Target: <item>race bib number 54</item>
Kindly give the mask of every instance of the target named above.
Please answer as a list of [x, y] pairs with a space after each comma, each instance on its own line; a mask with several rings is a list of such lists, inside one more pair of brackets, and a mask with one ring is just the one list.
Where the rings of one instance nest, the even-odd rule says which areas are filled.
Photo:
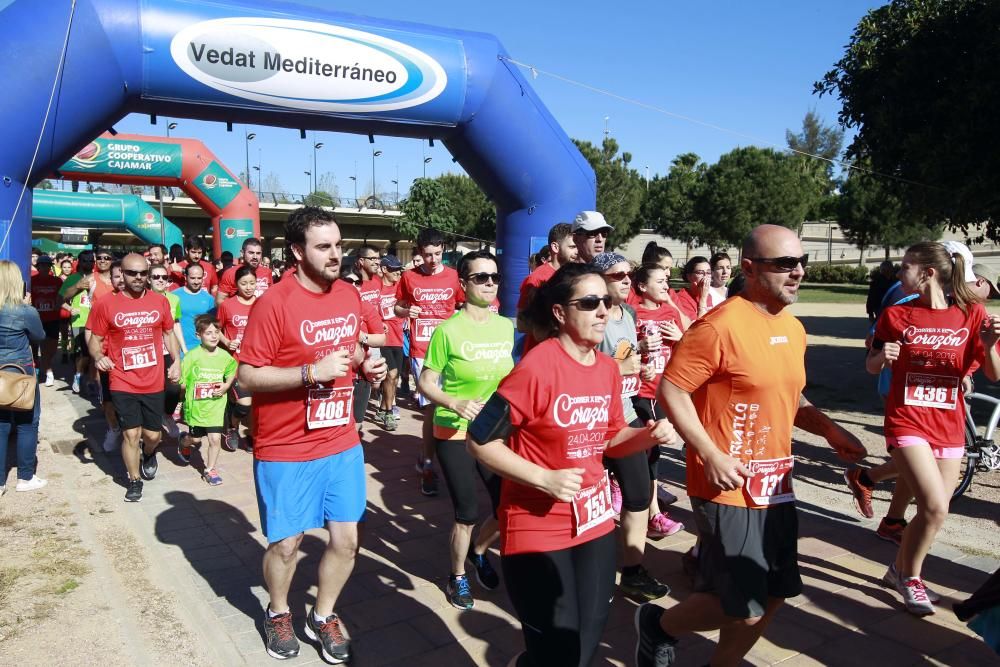
[[599, 482], [578, 492], [571, 501], [573, 514], [574, 534], [578, 536], [590, 529], [603, 523], [614, 516], [614, 511], [612, 507], [610, 485], [606, 471]]
[[943, 409], [956, 409], [960, 380], [956, 377], [944, 376], [916, 373], [907, 373], [906, 377], [904, 401], [905, 405]]
[[755, 475], [745, 479], [744, 490], [756, 506], [765, 506], [794, 501], [794, 492], [792, 486], [793, 457], [789, 456], [780, 459], [760, 460], [752, 460], [745, 465]]

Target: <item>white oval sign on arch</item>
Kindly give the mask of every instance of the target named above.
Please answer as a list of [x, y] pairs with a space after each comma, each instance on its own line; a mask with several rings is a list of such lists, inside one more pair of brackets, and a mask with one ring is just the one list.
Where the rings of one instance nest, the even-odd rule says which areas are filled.
[[284, 19], [234, 17], [203, 21], [183, 28], [172, 39], [170, 45], [171, 57], [178, 67], [195, 80], [214, 89], [237, 97], [277, 106], [306, 110], [357, 113], [389, 111], [413, 107], [433, 100], [445, 90], [448, 80], [445, 70], [438, 62], [423, 52], [404, 43], [371, 33], [324, 23]]

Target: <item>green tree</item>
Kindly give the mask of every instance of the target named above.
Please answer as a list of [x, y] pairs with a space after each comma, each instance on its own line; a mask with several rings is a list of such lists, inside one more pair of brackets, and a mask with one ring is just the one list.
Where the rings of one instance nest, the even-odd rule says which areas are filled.
[[450, 203], [450, 209], [456, 220], [456, 232], [484, 240], [496, 239], [496, 209], [477, 184], [469, 176], [447, 173], [435, 179], [442, 187]]
[[705, 188], [696, 208], [696, 214], [706, 228], [711, 230], [727, 246], [738, 246], [755, 226], [765, 223], [775, 224], [798, 230], [801, 226], [813, 195], [810, 180], [787, 154], [768, 149], [746, 147], [736, 149], [720, 157], [719, 161], [707, 169], [705, 176]]
[[1000, 213], [1000, 167], [994, 157], [1000, 152], [1000, 128], [995, 121], [996, 108], [1000, 108], [1000, 86], [996, 84], [1000, 61], [1000, 4], [994, 0], [896, 0], [869, 12], [858, 23], [842, 57], [815, 87], [815, 93], [835, 95], [843, 105], [838, 118], [843, 126], [858, 130], [848, 150], [848, 157], [869, 158], [875, 171], [892, 177], [891, 186], [913, 214], [932, 222], [941, 221], [965, 229], [969, 224], [987, 222], [987, 236], [1000, 241], [997, 218]]
[[804, 117], [801, 130], [797, 135], [790, 130], [786, 130], [786, 141], [792, 155], [793, 162], [809, 177], [814, 188], [814, 199], [806, 213], [807, 219], [815, 220], [828, 219], [836, 215], [836, 202], [835, 191], [838, 183], [834, 180], [833, 160], [839, 158], [843, 144], [844, 132], [840, 128], [824, 125], [821, 118], [814, 111], [808, 111]]
[[720, 246], [719, 238], [715, 230], [704, 225], [697, 211], [698, 202], [704, 192], [707, 167], [695, 153], [686, 153], [676, 157], [672, 162], [667, 176], [654, 178], [650, 183], [647, 195], [644, 199], [641, 210], [641, 218], [659, 234], [682, 241], [689, 246], [705, 244], [714, 247]]
[[303, 204], [308, 206], [331, 207], [335, 207], [338, 205], [336, 197], [323, 190], [316, 190], [316, 191], [306, 195], [303, 198]]
[[445, 233], [456, 231], [457, 222], [451, 208], [451, 203], [444, 187], [437, 181], [433, 179], [419, 178], [414, 181], [410, 189], [408, 197], [401, 203], [402, 217], [393, 219], [393, 226], [402, 235], [414, 240], [423, 227], [433, 227]]
[[890, 249], [905, 247], [922, 240], [941, 238], [941, 226], [928, 227], [924, 222], [909, 215], [903, 203], [881, 178], [862, 171], [854, 171], [842, 184], [838, 201], [838, 222], [845, 237], [861, 251], [859, 262], [863, 260], [865, 250], [872, 247], [884, 247], [885, 259], [889, 259]]
[[597, 208], [614, 228], [608, 243], [612, 247], [622, 245], [638, 234], [642, 226], [640, 210], [645, 193], [645, 182], [637, 171], [628, 167], [632, 157], [630, 153], [622, 152], [619, 156], [619, 146], [613, 138], [605, 138], [600, 149], [587, 141], [573, 140], [575, 144], [595, 171], [597, 184]]

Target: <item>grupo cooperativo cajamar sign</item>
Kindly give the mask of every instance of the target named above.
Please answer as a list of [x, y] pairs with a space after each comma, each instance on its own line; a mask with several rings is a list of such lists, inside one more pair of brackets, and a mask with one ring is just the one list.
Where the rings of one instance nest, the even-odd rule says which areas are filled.
[[[147, 41], [154, 47], [146, 52], [148, 58], [161, 59], [168, 55], [170, 62], [147, 68], [156, 96], [168, 94], [181, 98], [199, 97], [211, 100], [214, 96], [196, 82], [230, 99], [239, 98], [245, 106], [266, 106], [351, 114], [373, 114], [387, 117], [452, 122], [460, 115], [465, 90], [464, 49], [457, 39], [389, 31], [379, 35], [370, 28], [314, 21], [264, 17], [209, 16], [222, 10], [211, 6], [183, 3], [185, 18], [204, 15], [204, 20], [195, 20], [170, 35], [154, 22], [144, 23]], [[166, 7], [182, 5], [176, 0], [150, 3]]]

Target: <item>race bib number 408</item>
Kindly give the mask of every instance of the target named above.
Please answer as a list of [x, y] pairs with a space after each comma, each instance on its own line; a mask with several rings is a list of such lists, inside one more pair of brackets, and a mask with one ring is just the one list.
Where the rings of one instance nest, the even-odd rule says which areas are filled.
[[324, 428], [342, 426], [348, 424], [351, 418], [353, 387], [344, 387], [328, 389], [310, 389], [307, 401], [307, 425], [309, 429]]
[[745, 465], [754, 475], [745, 479], [744, 488], [746, 494], [756, 506], [765, 506], [794, 501], [794, 494], [792, 483], [793, 456], [783, 458], [764, 460], [751, 460]]
[[414, 320], [415, 329], [414, 334], [414, 340], [421, 342], [429, 342], [436, 327], [440, 324], [441, 320], [418, 318]]
[[960, 380], [956, 377], [944, 376], [916, 373], [907, 373], [904, 389], [904, 404], [910, 406], [927, 407], [941, 409], [956, 409]]

